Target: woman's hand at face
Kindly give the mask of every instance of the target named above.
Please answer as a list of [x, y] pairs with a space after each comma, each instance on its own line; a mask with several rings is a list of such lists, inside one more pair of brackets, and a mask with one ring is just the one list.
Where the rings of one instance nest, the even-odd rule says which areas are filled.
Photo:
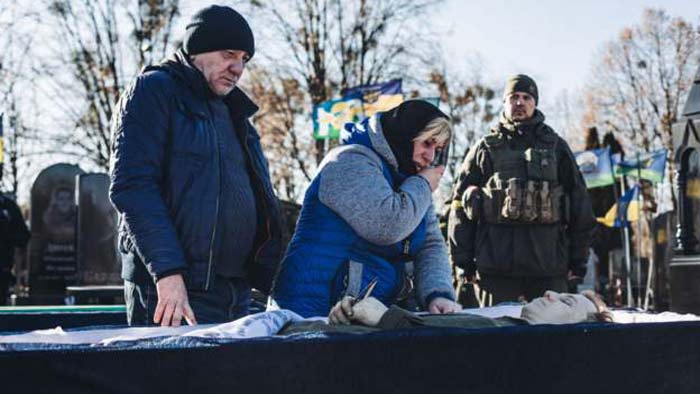
[[430, 185], [432, 191], [436, 190], [439, 184], [441, 178], [444, 172], [445, 168], [444, 166], [440, 166], [436, 167], [427, 167], [420, 170], [417, 175], [421, 176], [427, 180]]

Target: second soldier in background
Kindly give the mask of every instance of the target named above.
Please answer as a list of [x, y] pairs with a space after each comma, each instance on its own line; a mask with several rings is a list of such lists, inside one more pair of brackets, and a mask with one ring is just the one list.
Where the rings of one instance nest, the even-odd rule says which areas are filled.
[[491, 294], [493, 303], [522, 299], [531, 300], [547, 290], [562, 292], [567, 291], [567, 279], [585, 276], [587, 254], [595, 222], [585, 184], [568, 144], [544, 123], [545, 117], [536, 107], [539, 99], [537, 84], [527, 75], [515, 75], [508, 79], [504, 92], [504, 109], [496, 126], [470, 149], [458, 174], [452, 197], [453, 201], [448, 224], [448, 235], [450, 255], [453, 263], [465, 271], [465, 280], [472, 281], [478, 269], [481, 287]]

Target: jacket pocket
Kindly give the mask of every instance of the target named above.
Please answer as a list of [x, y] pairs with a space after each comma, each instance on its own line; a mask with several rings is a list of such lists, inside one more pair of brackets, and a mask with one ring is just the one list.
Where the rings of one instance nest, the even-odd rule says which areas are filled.
[[205, 161], [211, 158], [216, 148], [214, 134], [217, 131], [213, 129], [205, 104], [192, 100], [187, 100], [175, 98], [177, 109], [171, 122], [171, 147], [173, 159], [180, 157], [187, 158], [194, 158], [201, 161]]

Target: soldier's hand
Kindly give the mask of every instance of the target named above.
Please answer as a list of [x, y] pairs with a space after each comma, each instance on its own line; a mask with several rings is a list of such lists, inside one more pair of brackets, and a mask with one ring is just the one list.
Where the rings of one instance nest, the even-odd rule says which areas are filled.
[[453, 313], [462, 310], [461, 305], [451, 300], [441, 297], [437, 297], [431, 301], [428, 307], [429, 312], [433, 314], [440, 314]]
[[153, 319], [154, 323], [164, 326], [172, 326], [176, 327], [180, 326], [183, 317], [189, 325], [193, 325], [197, 324], [194, 313], [189, 304], [187, 292], [182, 275], [178, 274], [165, 277], [157, 281], [156, 285], [158, 300]]
[[429, 183], [432, 191], [436, 190], [439, 184], [441, 178], [444, 172], [445, 168], [444, 166], [440, 166], [436, 167], [428, 167], [423, 169], [418, 172], [418, 175], [426, 179]]

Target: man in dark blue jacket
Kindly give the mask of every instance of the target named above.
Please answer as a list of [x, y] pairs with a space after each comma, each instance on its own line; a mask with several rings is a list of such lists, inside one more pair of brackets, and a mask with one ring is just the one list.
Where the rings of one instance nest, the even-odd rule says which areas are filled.
[[179, 325], [183, 318], [190, 324], [228, 321], [247, 314], [251, 286], [267, 293], [281, 253], [279, 210], [269, 177], [268, 166], [261, 149], [259, 137], [248, 119], [258, 108], [236, 85], [254, 51], [254, 36], [244, 18], [230, 7], [210, 6], [197, 12], [188, 26], [182, 47], [173, 57], [158, 66], [146, 68], [122, 95], [112, 123], [113, 153], [111, 168], [110, 198], [120, 214], [120, 245], [128, 324]]

